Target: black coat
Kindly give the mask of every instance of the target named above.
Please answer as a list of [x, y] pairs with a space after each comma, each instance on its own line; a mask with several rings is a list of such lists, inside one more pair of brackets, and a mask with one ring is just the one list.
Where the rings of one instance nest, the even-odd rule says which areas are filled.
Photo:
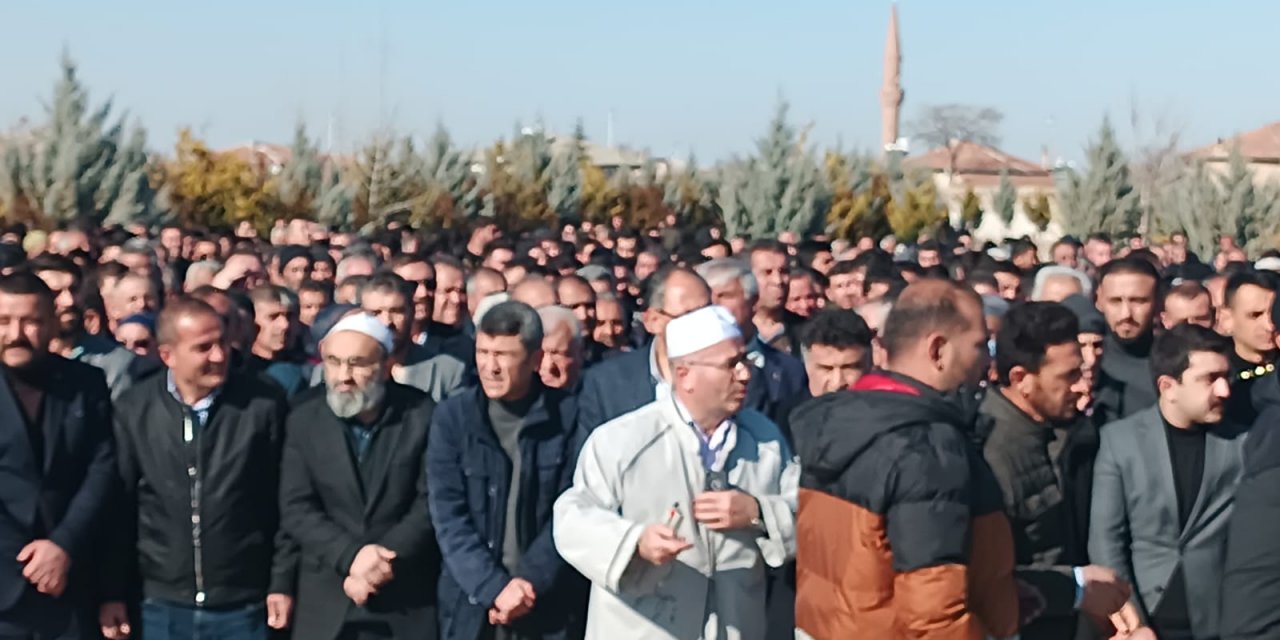
[[584, 580], [558, 556], [552, 537], [552, 509], [556, 499], [571, 485], [583, 434], [576, 429], [575, 398], [557, 390], [544, 389], [530, 409], [518, 437], [521, 460], [516, 531], [521, 552], [519, 569], [510, 573], [503, 565], [503, 544], [511, 482], [512, 465], [493, 430], [488, 415], [488, 400], [481, 389], [472, 387], [449, 398], [436, 410], [430, 436], [427, 470], [432, 517], [445, 565], [440, 577], [439, 604], [441, 638], [474, 640], [487, 625], [487, 612], [496, 597], [513, 577], [525, 578], [533, 585], [537, 596], [534, 610], [511, 626], [524, 639], [576, 637], [572, 630], [585, 621], [587, 588]]
[[[49, 355], [43, 385], [42, 419], [38, 426], [43, 438], [44, 459], [35, 459], [25, 419], [6, 375], [0, 375], [0, 635], [38, 633], [61, 638], [85, 637], [94, 626], [96, 564], [102, 553], [97, 541], [114, 481], [115, 450], [111, 432], [111, 403], [103, 372], [95, 367]], [[47, 539], [58, 545], [72, 560], [65, 593], [57, 599], [38, 594], [22, 574], [23, 565], [16, 560], [20, 550], [35, 539]]]
[[1244, 475], [1236, 489], [1229, 529], [1221, 593], [1221, 640], [1260, 640], [1280, 637], [1280, 378], [1273, 374], [1265, 377], [1254, 387], [1261, 412], [1251, 430], [1245, 453]]
[[[333, 414], [323, 393], [306, 394], [293, 408], [287, 420], [280, 495], [283, 527], [300, 546], [301, 555], [293, 636], [310, 640], [335, 639], [345, 622], [355, 619], [384, 621], [390, 625], [396, 638], [432, 639], [437, 637], [435, 608], [440, 559], [428, 510], [424, 461], [434, 405], [426, 393], [388, 381], [383, 413], [366, 459], [374, 467], [360, 470], [348, 442], [347, 425]], [[379, 544], [395, 552], [394, 578], [360, 609], [346, 596], [341, 586], [358, 551], [367, 544]], [[367, 486], [361, 476], [372, 478]]]
[[[296, 569], [296, 551], [280, 532], [278, 504], [275, 493], [279, 483], [285, 403], [281, 390], [252, 376], [230, 375], [214, 400], [206, 424], [192, 432], [192, 441], [185, 441], [183, 406], [168, 390], [168, 373], [160, 373], [127, 390], [116, 404], [115, 423], [121, 491], [110, 529], [110, 549], [101, 581], [105, 601], [127, 601], [142, 596], [188, 606], [228, 607], [263, 602], [268, 593], [293, 594]], [[195, 562], [195, 534], [191, 516], [200, 515], [200, 565]], [[193, 493], [198, 493], [199, 509], [192, 508]]]

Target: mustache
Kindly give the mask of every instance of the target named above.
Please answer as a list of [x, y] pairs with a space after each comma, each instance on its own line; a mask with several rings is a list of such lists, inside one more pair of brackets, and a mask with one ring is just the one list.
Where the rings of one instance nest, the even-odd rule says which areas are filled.
[[6, 341], [1, 345], [4, 349], [19, 348], [23, 348], [31, 350], [35, 349], [34, 345], [28, 340], [24, 338], [20, 338], [12, 341]]

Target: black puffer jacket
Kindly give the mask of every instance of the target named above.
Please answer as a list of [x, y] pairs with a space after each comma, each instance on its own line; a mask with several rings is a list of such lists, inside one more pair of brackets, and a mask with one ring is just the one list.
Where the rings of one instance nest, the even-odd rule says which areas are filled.
[[803, 470], [797, 524], [796, 625], [815, 638], [884, 638], [924, 636], [951, 638], [1014, 635], [1018, 625], [1018, 607], [1014, 583], [1012, 542], [997, 483], [972, 441], [972, 418], [960, 405], [918, 381], [896, 374], [878, 372], [862, 377], [852, 391], [823, 395], [792, 413], [792, 431]]

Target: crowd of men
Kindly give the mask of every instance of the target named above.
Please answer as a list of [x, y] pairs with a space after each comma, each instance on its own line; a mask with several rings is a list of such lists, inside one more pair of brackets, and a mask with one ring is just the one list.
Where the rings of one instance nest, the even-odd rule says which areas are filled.
[[1208, 265], [1189, 252], [1181, 234], [1158, 246], [1097, 236], [1039, 248], [1025, 240], [979, 247], [963, 233], [919, 242], [724, 238], [717, 228], [684, 228], [671, 219], [650, 232], [586, 223], [510, 236], [488, 221], [447, 232], [422, 233], [400, 223], [364, 236], [293, 220], [261, 238], [254, 229], [100, 228], [76, 223], [48, 232], [11, 227], [0, 237], [0, 553], [0, 639], [448, 639], [467, 640], [887, 638], [1206, 639], [1280, 638], [1280, 335], [1280, 251], [1250, 262], [1228, 237]]

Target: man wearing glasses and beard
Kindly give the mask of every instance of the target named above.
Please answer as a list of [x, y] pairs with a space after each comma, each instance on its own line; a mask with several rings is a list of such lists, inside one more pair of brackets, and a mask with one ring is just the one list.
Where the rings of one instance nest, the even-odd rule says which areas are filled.
[[293, 409], [286, 423], [285, 451], [282, 464], [281, 510], [282, 526], [301, 547], [296, 637], [317, 639], [436, 638], [435, 593], [441, 563], [428, 511], [423, 463], [434, 402], [425, 393], [390, 380], [394, 335], [381, 321], [365, 312], [340, 319], [320, 343], [324, 374], [324, 393], [307, 394]]

